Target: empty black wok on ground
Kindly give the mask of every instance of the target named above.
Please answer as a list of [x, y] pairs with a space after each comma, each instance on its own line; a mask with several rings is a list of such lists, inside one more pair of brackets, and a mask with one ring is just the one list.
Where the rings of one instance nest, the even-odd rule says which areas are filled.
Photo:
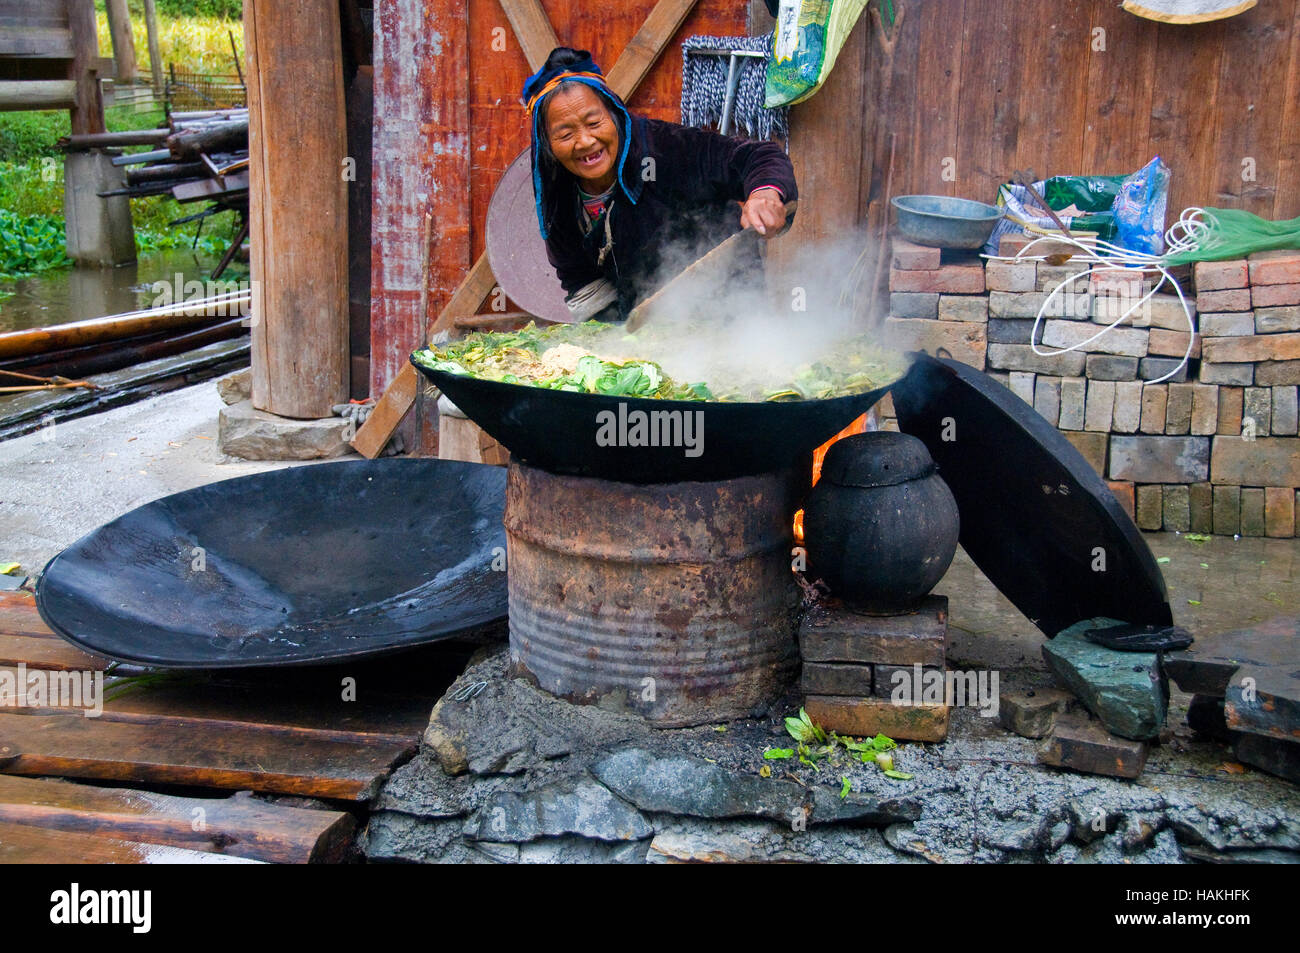
[[317, 663], [376, 654], [470, 633], [507, 617], [506, 573], [502, 570], [505, 471], [492, 466], [427, 459], [382, 459], [294, 467], [218, 482], [150, 502], [88, 534], [49, 562], [37, 588], [37, 605], [48, 626], [76, 645], [109, 658], [160, 667], [206, 668]]

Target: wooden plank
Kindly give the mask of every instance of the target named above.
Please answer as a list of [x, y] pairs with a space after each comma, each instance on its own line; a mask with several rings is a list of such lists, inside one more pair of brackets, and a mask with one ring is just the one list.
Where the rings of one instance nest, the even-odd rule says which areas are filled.
[[93, 836], [96, 840], [120, 840], [276, 863], [322, 863], [344, 861], [355, 839], [356, 821], [349, 813], [284, 806], [241, 794], [225, 798], [188, 798], [129, 789], [100, 787], [57, 780], [0, 776], [0, 825]]
[[1092, 9], [1087, 62], [1087, 105], [1084, 120], [1084, 135], [1079, 173], [1087, 175], [1128, 175], [1150, 160], [1147, 144], [1151, 115], [1151, 102], [1155, 84], [1157, 27], [1154, 22], [1131, 16], [1112, 4], [1094, 4]]
[[607, 73], [607, 83], [614, 92], [623, 99], [629, 98], [650, 71], [664, 47], [677, 31], [695, 5], [696, 0], [659, 0], [638, 31], [627, 44], [615, 64]]
[[[1016, 29], [1001, 29], [1008, 8], [999, 0], [966, 0], [961, 103], [958, 136], [958, 168], [959, 194], [991, 201], [996, 194], [996, 187], [1013, 172], [1019, 140], [1030, 132], [1020, 129], [1020, 101], [1022, 96], [1038, 96], [1037, 89], [1021, 89], [1022, 77], [1021, 66], [1025, 51], [1025, 35], [1037, 28], [1042, 10], [1016, 6]], [[903, 192], [896, 182], [896, 195]]]
[[[1222, 21], [1192, 26], [1157, 24], [1157, 73], [1153, 94], [1148, 150], [1153, 155], [1160, 154], [1172, 170], [1168, 207], [1171, 217], [1177, 217], [1181, 209], [1191, 206], [1214, 205], [1216, 190], [1214, 136], [1218, 106], [1219, 77], [1225, 27]], [[1182, 77], [1181, 81], [1161, 81], [1163, 77]]]
[[72, 108], [70, 130], [73, 135], [106, 132], [101, 88], [94, 70], [99, 56], [94, 6], [92, 0], [65, 0], [67, 19], [74, 50], [74, 58], [69, 67], [68, 78], [77, 85], [75, 104]]
[[[1011, 171], [1033, 169], [1039, 178], [1057, 174], [1077, 174], [1082, 167], [1082, 152], [1088, 89], [1085, 79], [1089, 53], [1089, 12], [1095, 4], [1088, 0], [1062, 0], [1049, 6], [1031, 21], [1016, 17], [1021, 26], [1022, 52], [1018, 123], [1021, 133], [1017, 138]], [[978, 198], [991, 202], [996, 191], [991, 189]]]
[[[1218, 104], [1212, 145], [1214, 193], [1207, 201], [1216, 207], [1241, 208], [1266, 218], [1272, 217], [1276, 205], [1278, 160], [1283, 118], [1281, 111], [1268, 107], [1272, 92], [1286, 88], [1291, 36], [1295, 13], [1295, 0], [1275, 0], [1240, 15], [1223, 34], [1223, 50], [1218, 81]], [[1300, 90], [1293, 90], [1292, 100]]]
[[961, 167], [962, 159], [958, 151], [958, 115], [962, 85], [962, 48], [963, 30], [953, 29], [951, 25], [964, 21], [964, 0], [941, 4], [925, 3], [911, 9], [911, 15], [921, 19], [919, 61], [931, 65], [916, 76], [916, 102], [926, 104], [926, 121], [916, 124], [910, 166], [914, 167], [912, 186], [918, 193], [959, 195], [989, 202], [989, 197], [982, 194], [968, 194], [960, 188], [957, 176], [947, 174], [950, 159], [955, 171]]
[[0, 25], [0, 57], [39, 57], [69, 59], [73, 58], [74, 52], [71, 34], [66, 28], [44, 26], [20, 28], [16, 27], [6, 28]]
[[0, 864], [177, 864], [258, 863], [251, 860], [206, 852], [74, 832], [41, 829], [29, 826], [0, 823]]
[[1300, 97], [1297, 93], [1300, 89], [1300, 25], [1293, 19], [1291, 23], [1287, 73], [1283, 90], [1282, 119], [1278, 153], [1277, 192], [1272, 218], [1282, 220], [1300, 216]]
[[415, 753], [417, 742], [370, 741], [364, 736], [204, 721], [150, 716], [123, 722], [123, 716], [89, 718], [76, 714], [50, 711], [42, 714], [0, 713], [0, 772], [21, 775], [43, 775], [145, 783], [159, 783], [238, 790], [242, 789], [362, 802], [374, 796], [391, 770]]
[[338, 0], [284, 0], [274, 3], [245, 4], [244, 28], [248, 69], [250, 185], [249, 199], [253, 286], [252, 361], [252, 403], [255, 408], [291, 418], [326, 418], [332, 406], [349, 400], [347, 189], [340, 162], [347, 150]]
[[547, 15], [538, 0], [500, 0], [501, 6], [523, 51], [532, 71], [540, 69], [553, 49], [561, 45]]
[[25, 81], [0, 81], [0, 110], [43, 110], [72, 108], [76, 101], [77, 84], [70, 80], [29, 80]]
[[68, 671], [102, 671], [109, 665], [108, 660], [87, 654], [56, 636], [29, 636], [0, 633], [0, 666], [15, 666], [22, 662], [31, 668]]
[[35, 4], [30, 0], [0, 0], [0, 27], [11, 28], [22, 28], [28, 26], [45, 26], [66, 28], [68, 24], [68, 13], [63, 3], [45, 3]]

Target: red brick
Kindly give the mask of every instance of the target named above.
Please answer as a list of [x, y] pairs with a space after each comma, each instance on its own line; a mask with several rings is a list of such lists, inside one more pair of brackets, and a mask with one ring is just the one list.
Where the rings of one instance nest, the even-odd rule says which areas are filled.
[[1198, 312], [1243, 312], [1251, 309], [1251, 291], [1245, 288], [1229, 290], [1207, 291], [1197, 293], [1196, 305]]
[[855, 737], [867, 737], [882, 733], [893, 739], [929, 742], [943, 741], [947, 735], [949, 709], [941, 705], [895, 705], [888, 699], [868, 698], [857, 699], [831, 696], [810, 695], [805, 698], [804, 707], [809, 717], [824, 730]]
[[1194, 281], [1197, 292], [1229, 289], [1238, 289], [1248, 287], [1248, 267], [1245, 259], [1225, 261], [1196, 263], [1194, 269]]
[[940, 268], [941, 248], [924, 246], [899, 238], [893, 238], [892, 243], [892, 259], [891, 264], [893, 268], [903, 270], [935, 270]]
[[[1187, 349], [1189, 334], [1185, 331], [1173, 331], [1153, 328], [1149, 331], [1148, 354], [1153, 355], [1172, 356], [1182, 358]], [[1192, 344], [1191, 358], [1199, 358], [1201, 354], [1201, 340], [1199, 336], [1194, 336]]]
[[1202, 349], [1205, 359], [1212, 363], [1240, 363], [1300, 360], [1300, 332], [1291, 332], [1244, 337], [1212, 338], [1204, 340]]
[[1035, 290], [1037, 279], [1036, 262], [1010, 263], [990, 260], [986, 267], [986, 288], [991, 291], [1020, 292], [1030, 292]]
[[1285, 284], [1259, 285], [1251, 288], [1252, 307], [1256, 308], [1300, 305], [1300, 283]]
[[1275, 250], [1255, 253], [1250, 256], [1249, 263], [1250, 280], [1252, 285], [1300, 284], [1300, 252], [1293, 250]]
[[1270, 537], [1290, 538], [1294, 534], [1295, 516], [1295, 493], [1292, 487], [1267, 487], [1265, 491], [1265, 513], [1266, 535]]
[[1135, 484], [1128, 481], [1107, 481], [1109, 487], [1122, 508], [1132, 520], [1135, 516]]
[[905, 270], [893, 268], [890, 274], [890, 290], [896, 292], [937, 292], [943, 294], [982, 294], [985, 290], [984, 267], [977, 264], [944, 266], [929, 270]]
[[1220, 386], [1218, 408], [1217, 433], [1223, 435], [1240, 435], [1243, 412], [1244, 396], [1244, 388], [1232, 386]]
[[1013, 257], [1026, 247], [1032, 239], [1029, 235], [1012, 233], [1002, 236], [999, 241], [998, 254], [1002, 257]]

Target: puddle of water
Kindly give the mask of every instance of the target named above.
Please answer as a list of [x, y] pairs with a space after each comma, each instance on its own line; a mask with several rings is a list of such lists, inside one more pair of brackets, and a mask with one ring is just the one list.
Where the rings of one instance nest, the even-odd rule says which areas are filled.
[[[220, 257], [216, 255], [182, 249], [172, 249], [141, 256], [135, 264], [114, 268], [71, 268], [48, 272], [13, 282], [0, 282], [0, 290], [14, 294], [0, 299], [0, 332], [48, 326], [133, 311], [152, 306], [157, 295], [152, 286], [157, 280], [173, 284], [178, 271], [185, 280], [206, 281]], [[242, 270], [233, 266], [223, 277], [223, 281], [241, 277]]]

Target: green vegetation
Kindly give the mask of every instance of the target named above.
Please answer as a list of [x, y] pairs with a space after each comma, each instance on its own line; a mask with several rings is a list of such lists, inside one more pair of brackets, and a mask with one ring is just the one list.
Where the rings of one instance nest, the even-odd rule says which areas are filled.
[[[26, 112], [0, 112], [0, 265], [0, 281], [70, 264], [63, 251], [63, 156], [54, 144], [70, 131], [67, 110]], [[229, 35], [233, 30], [242, 61], [241, 0], [158, 0], [160, 44], [163, 61], [192, 72], [235, 73]], [[181, 205], [166, 195], [131, 200], [138, 250], [142, 253], [161, 249], [190, 247], [198, 233], [198, 247], [209, 252], [223, 252], [238, 227], [235, 215], [225, 213], [192, 225], [170, 228], [166, 223], [198, 211], [202, 204]], [[164, 115], [161, 105], [152, 111], [137, 111], [131, 105], [106, 107], [106, 126], [111, 132], [160, 126]], [[149, 75], [148, 50], [142, 7], [131, 3], [137, 58], [142, 75]], [[112, 51], [106, 16], [102, 9], [98, 13], [100, 53]]]

